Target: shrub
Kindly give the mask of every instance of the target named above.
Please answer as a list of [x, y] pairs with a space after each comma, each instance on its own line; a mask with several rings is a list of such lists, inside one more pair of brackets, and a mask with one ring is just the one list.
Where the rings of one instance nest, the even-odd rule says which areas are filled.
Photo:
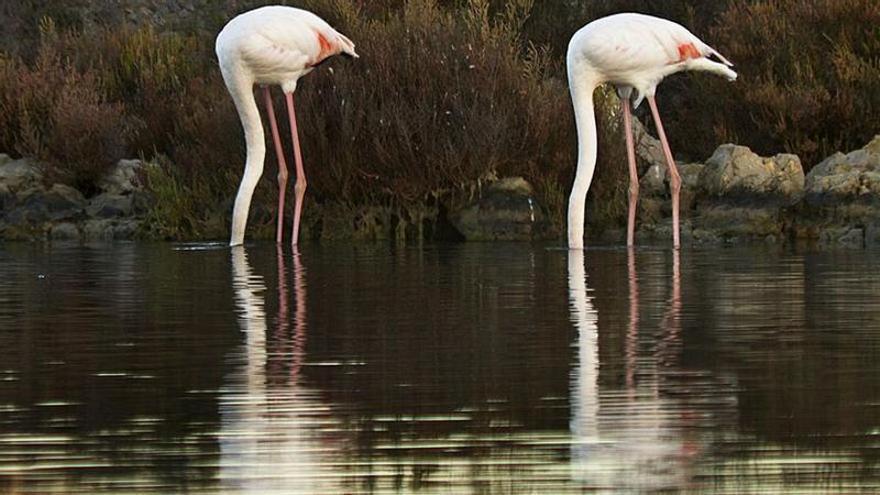
[[[678, 20], [735, 61], [742, 78], [735, 84], [707, 75], [670, 77], [658, 97], [678, 158], [702, 159], [723, 141], [738, 141], [766, 155], [786, 150], [801, 155], [807, 167], [831, 151], [859, 146], [877, 132], [878, 92], [878, 5], [868, 0], [727, 0], [697, 4], [683, 0], [601, 0], [593, 2], [546, 2], [483, 0], [301, 0], [295, 4], [316, 12], [355, 40], [363, 59], [353, 62], [335, 60], [302, 80], [296, 98], [311, 201], [350, 205], [381, 205], [400, 212], [452, 191], [465, 191], [478, 179], [499, 175], [523, 175], [535, 185], [554, 218], [561, 225], [575, 162], [575, 133], [562, 56], [571, 33], [594, 18], [620, 11], [638, 11]], [[56, 14], [63, 29], [43, 20], [42, 37], [30, 53], [0, 55], [0, 147], [45, 158], [60, 171], [63, 163], [76, 163], [81, 185], [94, 179], [97, 156], [118, 156], [118, 152], [169, 157], [168, 178], [200, 199], [188, 211], [227, 210], [241, 173], [245, 150], [240, 125], [216, 66], [212, 47], [216, 30], [234, 14], [263, 3], [258, 0], [207, 1], [199, 18], [162, 19], [162, 27], [95, 24], [96, 15], [112, 3], [98, 2], [78, 14], [61, 4], [30, 2], [24, 12]], [[594, 227], [620, 223], [625, 209], [626, 168], [614, 97], [604, 92], [597, 93], [600, 122], [600, 162], [588, 205]], [[275, 199], [273, 146], [268, 146], [267, 177], [258, 188], [254, 211], [272, 211]], [[217, 229], [198, 226], [194, 224], [165, 232], [206, 234]], [[160, 18], [163, 2], [150, 3], [146, 20]], [[68, 137], [79, 134], [96, 137], [78, 149]], [[278, 120], [285, 126], [283, 103], [276, 89]], [[95, 150], [92, 158], [84, 158], [86, 147]]]
[[[767, 154], [784, 150], [799, 154], [807, 169], [832, 152], [860, 147], [879, 131], [876, 122], [880, 121], [880, 3], [873, 0], [826, 0], [753, 2], [733, 1], [711, 34], [738, 65], [742, 77], [735, 85], [722, 87], [714, 82], [703, 81], [698, 88], [703, 97], [715, 102], [715, 114], [725, 115], [724, 126], [710, 126], [716, 136], [744, 142]], [[684, 125], [694, 124], [685, 120]]]
[[449, 11], [432, 0], [410, 0], [399, 11], [377, 18], [364, 17], [353, 3], [339, 0], [332, 2], [306, 2], [306, 6], [324, 16], [343, 32], [354, 33], [361, 59], [352, 63], [334, 62], [334, 70], [319, 70], [302, 81], [297, 97], [303, 144], [315, 197], [325, 202], [343, 198], [353, 202], [414, 204], [445, 191], [460, 188], [481, 178], [496, 175], [524, 175], [536, 185], [554, 212], [561, 211], [567, 195], [559, 192], [571, 183], [576, 146], [571, 106], [565, 81], [559, 77], [561, 64], [544, 49], [529, 45], [520, 36], [532, 4], [528, 1], [509, 2], [502, 11], [492, 14], [487, 1], [473, 0]]
[[[523, 175], [533, 182], [556, 220], [561, 223], [573, 172], [576, 148], [573, 120], [561, 59], [521, 38], [532, 2], [521, 0], [493, 8], [487, 0], [473, 0], [444, 8], [438, 0], [388, 0], [380, 10], [377, 2], [307, 0], [302, 3], [354, 38], [363, 59], [353, 63], [335, 61], [303, 80], [296, 97], [302, 142], [310, 184], [309, 200], [350, 206], [380, 204], [399, 210], [414, 208], [449, 191], [465, 190], [478, 179], [501, 175]], [[228, 210], [243, 166], [244, 148], [240, 124], [216, 67], [213, 52], [214, 29], [160, 33], [151, 27], [103, 26], [62, 31], [49, 22], [33, 59], [0, 58], [0, 108], [11, 125], [3, 127], [0, 146], [47, 159], [63, 178], [65, 164], [78, 163], [79, 179], [68, 179], [86, 189], [106, 163], [96, 157], [78, 160], [74, 143], [82, 143], [98, 155], [114, 161], [119, 149], [147, 157], [166, 156], [169, 160], [153, 182], [168, 198], [153, 231], [161, 237], [206, 236], [217, 232], [215, 218], [198, 212]], [[602, 135], [603, 147], [600, 168], [590, 200], [596, 205], [590, 218], [605, 226], [617, 214], [622, 200], [618, 179], [625, 178], [619, 134]], [[254, 211], [271, 211], [275, 201], [274, 180], [264, 180], [256, 192]], [[224, 19], [256, 2], [211, 3], [205, 19]], [[108, 136], [127, 139], [123, 142], [96, 138], [115, 128], [131, 131]], [[602, 128], [614, 128], [613, 112], [600, 112]], [[268, 145], [267, 172], [274, 169], [273, 147]], [[278, 118], [284, 126], [283, 105], [276, 89]], [[63, 141], [79, 132], [94, 138]], [[257, 228], [272, 221], [260, 216]], [[600, 94], [599, 108], [605, 108], [606, 98]], [[78, 85], [75, 92], [65, 91], [72, 84]]]
[[38, 158], [44, 166], [47, 180], [65, 183], [81, 190], [87, 195], [97, 191], [97, 182], [108, 169], [126, 154], [126, 142], [131, 128], [123, 115], [122, 105], [105, 101], [97, 76], [90, 71], [82, 72], [63, 60], [47, 43], [42, 47], [34, 64], [30, 68], [15, 59], [4, 59], [0, 68], [0, 113], [3, 119], [3, 144], [6, 149], [13, 150], [22, 155]]

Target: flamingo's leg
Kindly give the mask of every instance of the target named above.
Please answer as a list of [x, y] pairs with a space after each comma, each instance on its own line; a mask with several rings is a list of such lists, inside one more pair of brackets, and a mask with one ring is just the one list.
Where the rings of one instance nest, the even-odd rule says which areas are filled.
[[264, 97], [271, 128], [278, 164], [279, 171], [277, 177], [279, 189], [278, 204], [278, 215], [276, 235], [276, 243], [281, 244], [283, 237], [283, 227], [284, 209], [286, 188], [288, 179], [288, 171], [286, 163], [271, 96], [269, 86], [263, 86]]
[[629, 188], [629, 203], [627, 233], [627, 246], [631, 248], [634, 244], [635, 223], [639, 190], [639, 180], [636, 161], [632, 123], [631, 103], [629, 98], [622, 98], [621, 101], [623, 109], [624, 125], [625, 129], [627, 153], [630, 181]]
[[296, 169], [296, 183], [294, 188], [295, 196], [295, 207], [292, 240], [292, 245], [298, 245], [299, 231], [303, 200], [307, 186], [307, 182], [303, 166], [294, 105], [293, 92], [285, 94], [290, 121], [290, 125], [294, 147], [294, 154]]
[[679, 215], [680, 205], [680, 199], [681, 179], [670, 148], [666, 136], [660, 117], [656, 102], [653, 96], [648, 96], [647, 99], [652, 112], [669, 170], [672, 201], [673, 229], [673, 236], [674, 248], [680, 248], [680, 219]]

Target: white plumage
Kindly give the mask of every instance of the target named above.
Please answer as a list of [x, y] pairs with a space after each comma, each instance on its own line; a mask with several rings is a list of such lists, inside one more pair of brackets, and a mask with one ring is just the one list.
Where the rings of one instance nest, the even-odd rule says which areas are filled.
[[735, 81], [737, 76], [728, 60], [681, 25], [667, 20], [645, 15], [628, 13], [609, 16], [591, 22], [576, 33], [570, 42], [567, 60], [569, 79], [578, 128], [579, 156], [576, 176], [569, 203], [568, 222], [568, 243], [571, 248], [583, 248], [584, 204], [596, 163], [596, 126], [592, 95], [596, 87], [605, 83], [614, 84], [622, 98], [630, 169], [630, 212], [628, 226], [628, 246], [633, 244], [635, 207], [638, 194], [638, 178], [636, 170], [631, 125], [631, 98], [637, 107], [645, 97], [649, 101], [670, 170], [673, 202], [673, 231], [675, 248], [680, 245], [679, 232], [678, 192], [680, 181], [654, 100], [657, 85], [667, 76], [685, 70], [708, 71]]
[[[216, 52], [225, 80], [230, 76], [251, 78], [253, 84], [280, 85], [284, 92], [294, 92], [298, 79], [310, 72], [327, 57], [341, 53], [356, 57], [353, 43], [318, 16], [305, 10], [282, 6], [267, 6], [244, 13], [231, 20], [219, 33], [216, 43]], [[328, 45], [322, 46], [321, 36]]]
[[[570, 64], [587, 64], [601, 77], [602, 81], [619, 86], [628, 86], [635, 89], [637, 101], [646, 96], [653, 96], [657, 86], [667, 75], [686, 70], [703, 70], [710, 71], [734, 80], [738, 76], [729, 68], [730, 62], [684, 27], [671, 21], [642, 14], [618, 14], [594, 21], [577, 32], [570, 42], [568, 58]], [[721, 64], [707, 59], [713, 55], [719, 58]]]
[[293, 243], [297, 244], [302, 200], [306, 184], [301, 161], [292, 96], [301, 77], [307, 74], [329, 57], [340, 54], [357, 57], [353, 43], [315, 14], [304, 10], [282, 6], [266, 6], [242, 14], [232, 19], [218, 34], [215, 48], [223, 78], [237, 108], [244, 130], [247, 147], [245, 170], [235, 203], [230, 245], [242, 244], [253, 191], [262, 173], [265, 155], [265, 138], [253, 91], [254, 84], [263, 86], [279, 162], [279, 210], [277, 240], [280, 244], [287, 171], [268, 86], [279, 85], [285, 94], [293, 136], [297, 175]]

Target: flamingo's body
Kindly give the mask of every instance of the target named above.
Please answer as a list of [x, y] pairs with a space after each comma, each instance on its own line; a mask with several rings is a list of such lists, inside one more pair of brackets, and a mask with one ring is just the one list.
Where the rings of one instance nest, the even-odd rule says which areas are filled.
[[329, 57], [340, 54], [357, 57], [353, 43], [316, 15], [304, 10], [281, 6], [267, 6], [244, 13], [232, 19], [220, 32], [216, 41], [216, 52], [224, 81], [234, 101], [243, 125], [247, 148], [245, 171], [235, 200], [230, 245], [238, 245], [243, 243], [249, 208], [254, 189], [262, 174], [265, 156], [265, 138], [259, 113], [253, 93], [253, 86], [257, 84], [262, 86], [279, 163], [279, 201], [277, 241], [281, 243], [284, 201], [287, 178], [287, 169], [268, 86], [280, 85], [285, 95], [291, 127], [297, 176], [295, 191], [296, 197], [292, 243], [297, 244], [302, 202], [306, 185], [296, 127], [293, 96], [299, 78], [307, 74]]
[[638, 106], [643, 98], [647, 99], [652, 111], [669, 168], [672, 193], [674, 246], [679, 248], [679, 200], [680, 178], [670, 151], [654, 99], [657, 85], [667, 76], [684, 70], [698, 70], [712, 72], [732, 80], [738, 76], [731, 68], [732, 64], [715, 50], [680, 25], [667, 20], [640, 14], [617, 14], [591, 22], [576, 33], [570, 42], [567, 60], [569, 79], [578, 128], [579, 154], [576, 176], [570, 198], [568, 214], [568, 243], [570, 248], [582, 249], [585, 199], [595, 169], [597, 154], [597, 134], [592, 92], [600, 85], [606, 83], [613, 84], [621, 95], [627, 142], [630, 177], [630, 193], [627, 244], [632, 246], [634, 235], [635, 210], [638, 194], [638, 180], [632, 134], [631, 104]]

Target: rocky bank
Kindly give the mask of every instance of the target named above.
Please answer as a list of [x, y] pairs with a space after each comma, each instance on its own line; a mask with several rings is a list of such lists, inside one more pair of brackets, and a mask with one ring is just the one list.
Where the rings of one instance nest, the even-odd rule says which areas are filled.
[[[805, 175], [799, 157], [783, 153], [772, 157], [761, 157], [745, 147], [729, 144], [721, 145], [705, 163], [679, 164], [683, 179], [682, 196], [682, 237], [693, 242], [730, 243], [745, 241], [782, 242], [793, 241], [856, 245], [873, 244], [880, 240], [880, 134], [864, 147], [846, 154], [837, 153], [814, 167]], [[642, 238], [661, 240], [670, 237], [671, 213], [666, 167], [655, 162], [649, 166], [640, 183], [644, 199], [640, 202], [639, 229]]]
[[[859, 246], [880, 243], [880, 134], [861, 149], [830, 156], [805, 175], [799, 157], [787, 153], [765, 158], [740, 145], [722, 144], [705, 163], [678, 163], [682, 178], [682, 238], [689, 243], [785, 242], [798, 241]], [[0, 240], [104, 240], [137, 238], [153, 202], [142, 178], [147, 165], [137, 160], [123, 160], [101, 181], [99, 193], [89, 198], [67, 185], [45, 183], [39, 167], [29, 159], [14, 160], [0, 153]], [[316, 214], [324, 226], [319, 234], [306, 226], [305, 235], [315, 234], [323, 239], [346, 237], [382, 238], [378, 231], [395, 231], [400, 239], [421, 236], [477, 241], [554, 239], [560, 236], [527, 180], [515, 177], [480, 182], [467, 197], [448, 198], [426, 206], [416, 219], [404, 221], [399, 213], [373, 214], [371, 222], [354, 222], [328, 206]], [[668, 174], [658, 142], [642, 129], [637, 129], [637, 149], [641, 170], [638, 228], [639, 242], [665, 242], [671, 239], [671, 211]], [[622, 243], [623, 230], [601, 238]], [[347, 227], [335, 228], [336, 223]]]
[[87, 199], [79, 190], [63, 184], [45, 184], [40, 167], [30, 159], [11, 160], [7, 155], [0, 154], [0, 239], [13, 240], [100, 240], [131, 239], [138, 236], [142, 222], [151, 205], [151, 195], [145, 190], [142, 177], [145, 164], [138, 160], [122, 160], [101, 180], [98, 193]]

